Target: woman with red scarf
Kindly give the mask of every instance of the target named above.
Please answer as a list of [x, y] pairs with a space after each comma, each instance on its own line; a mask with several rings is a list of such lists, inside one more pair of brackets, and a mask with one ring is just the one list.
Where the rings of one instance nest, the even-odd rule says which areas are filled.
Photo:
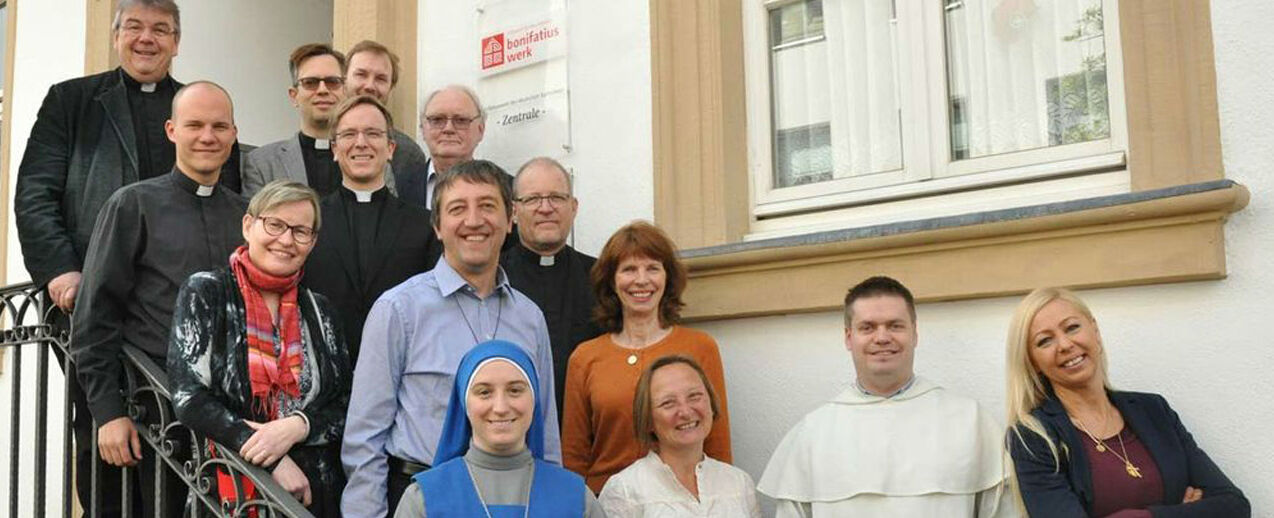
[[[241, 224], [245, 243], [230, 256], [227, 268], [194, 274], [186, 281], [178, 296], [169, 343], [168, 366], [177, 417], [188, 427], [227, 448], [233, 448], [247, 461], [264, 467], [316, 516], [339, 516], [339, 500], [345, 481], [339, 455], [352, 371], [343, 334], [329, 300], [298, 285], [306, 258], [314, 245], [319, 227], [318, 197], [313, 190], [299, 183], [278, 181], [267, 185], [253, 197]], [[232, 477], [219, 472], [217, 489], [223, 501], [236, 499]]]

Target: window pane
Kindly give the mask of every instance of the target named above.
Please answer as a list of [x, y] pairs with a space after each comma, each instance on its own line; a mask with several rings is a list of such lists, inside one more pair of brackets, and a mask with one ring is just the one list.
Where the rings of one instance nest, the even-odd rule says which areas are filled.
[[893, 0], [845, 0], [833, 1], [805, 0], [770, 10], [771, 78], [774, 167], [774, 187], [781, 188], [902, 168], [902, 156], [895, 13]]
[[777, 46], [823, 35], [823, 14], [821, 1], [805, 1], [771, 11], [771, 46]]
[[776, 187], [786, 187], [826, 181], [833, 179], [833, 163], [830, 138], [830, 124], [822, 123], [808, 126], [777, 131], [775, 137], [775, 156], [781, 158], [775, 163], [776, 178], [783, 181]]
[[1102, 4], [1099, 0], [944, 0], [952, 158], [956, 160], [1103, 139], [1110, 136]]

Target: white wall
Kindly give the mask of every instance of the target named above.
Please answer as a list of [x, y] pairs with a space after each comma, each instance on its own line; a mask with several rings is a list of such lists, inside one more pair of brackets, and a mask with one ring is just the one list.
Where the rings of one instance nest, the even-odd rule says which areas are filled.
[[[574, 170], [576, 195], [580, 200], [580, 211], [575, 224], [575, 247], [594, 255], [613, 231], [634, 218], [653, 219], [653, 167], [650, 71], [649, 6], [645, 1], [607, 2], [577, 0], [568, 2], [568, 56], [572, 150], [561, 162]], [[419, 54], [420, 64], [418, 101], [434, 88], [453, 83], [474, 85], [478, 78], [479, 48], [478, 15], [471, 3], [451, 0], [420, 0]], [[520, 164], [500, 164], [511, 172]], [[483, 156], [480, 145], [475, 156]]]
[[[1226, 225], [1229, 278], [1219, 281], [1088, 291], [1083, 294], [1098, 316], [1108, 348], [1113, 381], [1118, 388], [1164, 393], [1200, 443], [1249, 496], [1259, 517], [1274, 505], [1273, 444], [1264, 437], [1274, 426], [1274, 406], [1265, 399], [1274, 392], [1274, 350], [1262, 324], [1274, 303], [1274, 275], [1266, 265], [1274, 252], [1274, 215], [1270, 215], [1274, 183], [1267, 170], [1274, 161], [1274, 89], [1263, 79], [1274, 66], [1272, 38], [1263, 25], [1274, 16], [1274, 4], [1263, 0], [1213, 0], [1213, 18], [1226, 176], [1250, 188], [1253, 200]], [[647, 2], [575, 2], [570, 3], [570, 56], [573, 133], [577, 151], [569, 158], [579, 172], [580, 215], [576, 224], [580, 248], [595, 253], [611, 231], [629, 219], [652, 215], [649, 18]], [[757, 478], [774, 447], [792, 423], [853, 380], [852, 367], [843, 346], [841, 316], [835, 312], [722, 321], [699, 324], [721, 342], [730, 393], [736, 463]], [[921, 305], [917, 371], [951, 388], [981, 400], [996, 416], [1003, 416], [1003, 351], [1008, 319], [1017, 301], [1016, 297]], [[462, 82], [476, 76], [477, 44], [473, 24], [455, 24], [456, 20], [475, 20], [472, 8], [443, 0], [421, 0], [422, 91], [432, 82]], [[848, 287], [859, 279], [828, 279]]]
[[181, 0], [183, 31], [178, 57], [174, 59], [173, 76], [180, 81], [211, 80], [227, 88], [234, 101], [240, 142], [259, 146], [288, 137], [299, 130], [299, 116], [287, 97], [287, 90], [291, 82], [287, 67], [289, 55], [294, 48], [304, 43], [332, 41], [332, 0], [219, 0], [215, 2]]
[[[1268, 172], [1274, 161], [1274, 91], [1264, 78], [1274, 66], [1274, 40], [1265, 24], [1274, 17], [1274, 4], [1263, 0], [1213, 0], [1212, 10], [1224, 158], [1227, 177], [1245, 185], [1252, 193], [1250, 205], [1233, 215], [1226, 227], [1228, 275], [1227, 280], [1082, 292], [1100, 322], [1109, 357], [1113, 384], [1118, 388], [1163, 393], [1201, 445], [1251, 500], [1255, 516], [1268, 516], [1274, 504], [1274, 445], [1267, 436], [1274, 423], [1274, 376], [1269, 375], [1274, 360], [1267, 320], [1274, 303], [1274, 274], [1269, 267], [1274, 251], [1274, 180]], [[843, 346], [841, 317], [839, 312], [723, 321], [700, 325], [721, 342], [735, 426], [733, 433], [736, 465], [759, 477], [774, 447], [792, 423], [852, 380], [853, 371]], [[920, 339], [916, 370], [952, 389], [977, 398], [1000, 417], [1004, 412], [1004, 341], [1016, 298], [920, 305], [918, 309]], [[860, 279], [828, 279], [848, 287]]]
[[[23, 2], [8, 9], [10, 16], [17, 14], [13, 76], [12, 106], [11, 121], [9, 174], [4, 196], [8, 201], [8, 241], [6, 245], [7, 265], [4, 285], [29, 280], [23, 264], [12, 214], [12, 194], [16, 181], [16, 172], [24, 154], [26, 141], [49, 86], [60, 81], [83, 75], [85, 55], [85, 8], [83, 0], [40, 0]], [[21, 467], [19, 516], [33, 516], [34, 434], [36, 346], [23, 346], [21, 429], [19, 433], [22, 446], [18, 460]], [[0, 457], [0, 493], [5, 503], [9, 497], [9, 474], [13, 460], [7, 453], [10, 447], [11, 377], [15, 367], [11, 362], [12, 352], [6, 350], [0, 384], [0, 451], [7, 452]], [[49, 514], [59, 513], [62, 489], [60, 465], [63, 454], [60, 426], [65, 417], [60, 412], [60, 404], [49, 410], [50, 435], [47, 442], [49, 467], [46, 482], [46, 504]], [[50, 368], [48, 401], [60, 402], [63, 398], [61, 371], [56, 367]], [[57, 37], [49, 37], [52, 26], [57, 28]], [[7, 515], [8, 505], [0, 509], [0, 516]]]

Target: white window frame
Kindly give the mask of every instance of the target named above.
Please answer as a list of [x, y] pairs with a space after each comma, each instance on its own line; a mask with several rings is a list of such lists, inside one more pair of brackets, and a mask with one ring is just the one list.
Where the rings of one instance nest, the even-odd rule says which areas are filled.
[[[809, 230], [809, 212], [835, 212], [849, 220], [871, 223], [909, 219], [907, 212], [881, 211], [879, 221], [845, 209], [871, 212], [873, 205], [926, 197], [924, 214], [935, 214], [934, 204], [942, 205], [945, 197], [940, 194], [1025, 184], [1031, 185], [1024, 193], [1001, 200], [989, 199], [985, 210], [1032, 203], [1031, 192], [1039, 192], [1039, 202], [1056, 200], [1055, 190], [1072, 193], [1109, 194], [1128, 191], [1126, 170], [1127, 134], [1117, 0], [1102, 0], [1111, 135], [1107, 139], [950, 161], [950, 145], [944, 23], [945, 0], [898, 0], [899, 78], [901, 90], [903, 169], [783, 188], [773, 187], [773, 143], [769, 11], [802, 0], [744, 0], [743, 26], [747, 103], [748, 167], [752, 180], [751, 198], [753, 234], [771, 234], [784, 229]], [[1091, 172], [1098, 190], [1086, 189], [1072, 177]], [[966, 202], [955, 202], [950, 209], [968, 213]]]

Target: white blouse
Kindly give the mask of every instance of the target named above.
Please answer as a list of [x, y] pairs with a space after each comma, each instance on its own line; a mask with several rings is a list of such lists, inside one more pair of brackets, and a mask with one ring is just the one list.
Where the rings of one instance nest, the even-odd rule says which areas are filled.
[[679, 483], [673, 471], [652, 451], [607, 481], [599, 497], [599, 501], [609, 518], [738, 517], [760, 518], [761, 514], [756, 497], [755, 486], [750, 476], [742, 470], [706, 456], [695, 468], [699, 493], [698, 500]]

